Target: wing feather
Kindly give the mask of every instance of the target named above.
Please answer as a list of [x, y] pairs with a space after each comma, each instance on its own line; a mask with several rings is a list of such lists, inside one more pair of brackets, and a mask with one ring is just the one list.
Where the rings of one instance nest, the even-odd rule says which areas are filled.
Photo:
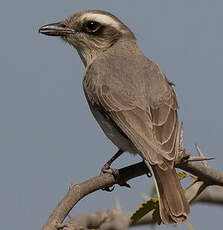
[[132, 74], [134, 66], [133, 67], [129, 66], [127, 72], [118, 77], [116, 72], [110, 73], [108, 72], [96, 71], [95, 66], [100, 70], [103, 66], [93, 64], [84, 77], [84, 89], [89, 99], [92, 103], [96, 103], [101, 106], [116, 124], [126, 135], [140, 152], [143, 158], [151, 164], [157, 164], [164, 169], [165, 162], [170, 162], [172, 165], [175, 155], [176, 139], [178, 130], [177, 103], [176, 96], [171, 85], [158, 67], [154, 63], [147, 59], [147, 64], [141, 68], [144, 70], [136, 76]]

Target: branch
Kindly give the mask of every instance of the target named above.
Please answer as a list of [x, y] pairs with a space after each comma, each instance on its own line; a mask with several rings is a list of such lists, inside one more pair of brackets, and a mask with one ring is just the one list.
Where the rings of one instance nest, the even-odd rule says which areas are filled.
[[113, 186], [115, 184], [123, 185], [127, 181], [131, 179], [145, 174], [150, 172], [147, 167], [144, 163], [140, 163], [120, 169], [119, 170], [119, 176], [117, 181], [112, 175], [108, 174], [103, 174], [99, 176], [90, 179], [82, 183], [78, 184], [70, 184], [68, 192], [66, 195], [59, 203], [50, 216], [47, 221], [42, 230], [57, 230], [58, 224], [61, 224], [66, 217], [77, 202], [84, 197], [89, 194], [100, 189]]
[[[127, 229], [132, 226], [136, 226], [131, 224], [130, 217], [132, 216], [133, 212], [125, 211], [114, 209], [110, 209], [106, 211], [98, 211], [95, 213], [88, 215], [80, 215], [72, 217], [71, 217], [69, 221], [64, 223], [59, 226], [59, 228], [69, 230], [92, 229], [109, 230], [113, 229], [118, 230], [127, 230]], [[151, 224], [155, 224], [152, 219], [152, 213], [149, 213], [146, 215], [137, 222], [137, 226], [140, 225]]]
[[[56, 230], [61, 227], [64, 227], [61, 224], [74, 206], [80, 200], [87, 195], [93, 192], [106, 187], [110, 187], [118, 183], [121, 186], [126, 186], [128, 180], [146, 174], [150, 174], [148, 169], [144, 162], [142, 162], [118, 170], [118, 177], [116, 178], [109, 174], [103, 174], [99, 176], [90, 179], [82, 183], [78, 184], [72, 184], [69, 186], [69, 190], [65, 197], [61, 200], [48, 219], [42, 230]], [[195, 161], [200, 160], [205, 162], [200, 163], [193, 161], [193, 158], [190, 158], [190, 154], [186, 153], [183, 144], [183, 126], [181, 122], [181, 126], [178, 135], [177, 141], [178, 147], [177, 156], [175, 162], [175, 166], [188, 172], [192, 174], [197, 177], [197, 178], [189, 188], [186, 192], [186, 196], [189, 202], [191, 202], [195, 200], [207, 186], [216, 185], [223, 186], [223, 174], [209, 167], [208, 166], [206, 160], [210, 159], [212, 158], [206, 158], [200, 150], [196, 144], [196, 148], [200, 156], [200, 158], [196, 157]], [[123, 225], [121, 229], [125, 229]]]
[[213, 188], [209, 190], [210, 189], [207, 189], [200, 194], [200, 196], [198, 196], [195, 200], [196, 204], [197, 202], [201, 203], [214, 204], [219, 205], [223, 205], [223, 189], [222, 187], [218, 187], [216, 186], [213, 190]]
[[189, 162], [184, 164], [177, 164], [176, 167], [188, 172], [199, 178], [201, 180], [205, 182], [209, 185], [216, 185], [223, 186], [223, 174], [216, 170], [205, 166], [205, 165], [202, 164], [197, 162]]
[[[60, 228], [71, 230], [76, 230], [81, 228], [84, 229], [95, 229], [106, 230], [113, 229], [120, 230], [127, 229], [132, 226], [136, 226], [131, 223], [130, 218], [132, 216], [133, 212], [126, 211], [122, 211], [119, 204], [118, 207], [114, 209], [110, 209], [106, 211], [98, 211], [95, 213], [88, 215], [80, 215], [71, 217], [69, 221], [65, 223], [60, 225]], [[203, 191], [197, 198], [193, 203], [198, 203], [203, 202], [211, 204], [223, 204], [223, 188], [219, 187], [215, 187], [214, 189], [208, 190]], [[152, 211], [142, 218], [136, 223], [137, 226], [141, 225], [150, 224], [154, 224], [152, 217]]]
[[127, 230], [129, 227], [149, 224], [151, 225], [155, 224], [152, 219], [152, 213], [149, 213], [142, 218], [134, 225], [131, 222], [130, 217], [132, 216], [133, 212], [125, 211], [114, 209], [110, 209], [106, 211], [97, 211], [97, 212], [90, 215], [82, 215], [71, 217], [70, 221], [60, 225], [60, 228], [64, 228], [63, 229], [67, 228], [67, 230], [75, 230], [80, 229], [80, 225], [83, 229], [93, 229], [108, 230], [112, 229], [119, 230]]
[[[120, 169], [119, 170], [119, 176], [116, 180], [112, 175], [104, 174], [100, 176], [94, 177], [82, 183], [78, 184], [71, 184], [68, 192], [65, 197], [61, 200], [48, 219], [42, 230], [57, 230], [59, 224], [61, 224], [66, 217], [77, 202], [87, 195], [102, 188], [115, 185], [116, 184], [123, 185], [129, 180], [136, 177], [149, 173], [148, 169], [144, 162], [142, 162]], [[177, 167], [191, 173], [209, 185], [218, 185], [223, 186], [223, 174], [211, 168], [209, 168], [200, 163], [194, 162], [186, 162], [180, 163], [178, 162], [176, 166]]]

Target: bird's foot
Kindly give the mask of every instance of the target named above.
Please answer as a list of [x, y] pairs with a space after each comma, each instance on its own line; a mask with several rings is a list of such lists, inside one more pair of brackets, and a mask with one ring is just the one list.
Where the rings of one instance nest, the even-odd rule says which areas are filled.
[[184, 164], [188, 162], [191, 157], [191, 153], [187, 152], [184, 151], [184, 152], [181, 157], [181, 160], [180, 160], [182, 164]]
[[109, 167], [111, 166], [107, 163], [102, 167], [100, 175], [107, 173], [113, 175], [115, 178], [118, 177], [119, 174], [118, 169], [114, 169]]
[[[106, 174], [110, 174], [110, 175], [114, 176], [115, 180], [118, 180], [119, 172], [119, 170], [117, 169], [110, 168], [110, 165], [107, 163], [102, 167], [100, 175]], [[112, 192], [114, 190], [115, 186], [111, 186], [113, 187], [106, 187], [102, 189], [103, 191]]]
[[[122, 186], [130, 188], [132, 187], [125, 181], [123, 182], [124, 181], [120, 181], [119, 172], [119, 170], [117, 169], [110, 168], [110, 165], [106, 163], [102, 168], [101, 171], [100, 175], [106, 174], [107, 173], [114, 176], [116, 183], [120, 186]], [[101, 190], [111, 192], [114, 190], [115, 186], [111, 186], [113, 187], [106, 187]]]

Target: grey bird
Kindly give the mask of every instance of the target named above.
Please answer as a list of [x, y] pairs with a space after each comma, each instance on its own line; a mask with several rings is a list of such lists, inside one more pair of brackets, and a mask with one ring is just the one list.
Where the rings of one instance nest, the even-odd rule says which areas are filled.
[[77, 50], [86, 68], [83, 77], [83, 88], [91, 111], [95, 118], [106, 135], [119, 149], [118, 155], [125, 151], [131, 153], [140, 155], [143, 159], [154, 176], [159, 199], [160, 211], [160, 215], [164, 223], [169, 224], [184, 222], [189, 214], [189, 206], [178, 178], [174, 166], [174, 162], [177, 151], [178, 117], [177, 112], [178, 106], [176, 96], [171, 84], [157, 65], [144, 56], [137, 44], [133, 32], [115, 16], [107, 12], [98, 10], [89, 10], [76, 13], [60, 22], [43, 26], [39, 29], [40, 33], [51, 36], [59, 36]]

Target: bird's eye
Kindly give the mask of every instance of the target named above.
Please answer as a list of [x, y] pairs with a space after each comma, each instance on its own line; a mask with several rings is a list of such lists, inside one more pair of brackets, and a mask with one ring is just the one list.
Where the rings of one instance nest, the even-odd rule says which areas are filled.
[[100, 23], [99, 23], [95, 21], [88, 21], [86, 24], [86, 28], [88, 32], [96, 32], [100, 27]]

